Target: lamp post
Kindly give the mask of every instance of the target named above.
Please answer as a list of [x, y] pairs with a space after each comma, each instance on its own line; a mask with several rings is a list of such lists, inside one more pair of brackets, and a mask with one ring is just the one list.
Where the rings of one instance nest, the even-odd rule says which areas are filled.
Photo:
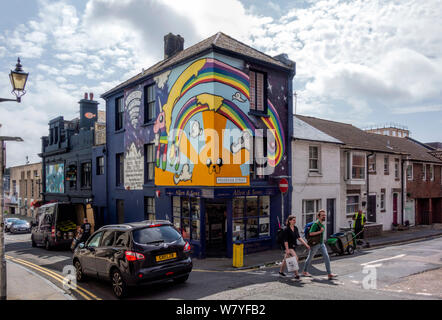
[[[0, 300], [6, 300], [7, 295], [6, 276], [5, 244], [4, 243], [4, 229], [3, 206], [3, 183], [4, 163], [5, 141], [16, 141], [20, 142], [24, 140], [19, 137], [14, 137], [0, 136]], [[18, 58], [15, 70], [11, 72], [9, 76], [13, 90], [11, 91], [16, 97], [16, 99], [6, 99], [0, 98], [0, 102], [10, 101], [21, 102], [21, 97], [26, 93], [25, 88], [28, 76], [28, 73], [23, 72], [22, 66], [19, 58]]]

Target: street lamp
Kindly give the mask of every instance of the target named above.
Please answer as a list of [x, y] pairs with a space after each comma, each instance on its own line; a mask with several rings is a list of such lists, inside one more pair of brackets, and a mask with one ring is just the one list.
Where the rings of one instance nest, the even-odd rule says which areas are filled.
[[9, 76], [10, 78], [11, 84], [13, 89], [12, 92], [16, 97], [16, 99], [6, 99], [0, 98], [0, 102], [9, 101], [15, 101], [20, 103], [21, 101], [21, 97], [26, 93], [25, 88], [27, 80], [29, 73], [25, 73], [22, 68], [20, 58], [18, 58], [15, 70], [13, 72], [12, 69]]
[[[5, 255], [4, 232], [3, 205], [3, 184], [4, 158], [3, 160], [5, 145], [4, 141], [15, 141], [20, 142], [24, 140], [19, 137], [14, 137], [0, 136], [0, 300], [6, 300], [7, 291], [6, 282], [6, 264]], [[21, 97], [26, 93], [25, 88], [27, 80], [29, 74], [23, 71], [20, 58], [18, 58], [15, 70], [10, 73], [9, 77], [13, 88], [12, 92], [16, 97], [16, 99], [6, 99], [0, 98], [0, 102], [10, 101], [21, 102]]]

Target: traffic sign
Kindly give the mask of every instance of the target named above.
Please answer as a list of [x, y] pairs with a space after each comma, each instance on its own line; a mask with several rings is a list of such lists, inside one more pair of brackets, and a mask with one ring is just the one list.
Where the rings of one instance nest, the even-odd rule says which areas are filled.
[[287, 179], [284, 178], [280, 180], [279, 184], [279, 188], [282, 193], [286, 193], [287, 192], [289, 188], [289, 184]]

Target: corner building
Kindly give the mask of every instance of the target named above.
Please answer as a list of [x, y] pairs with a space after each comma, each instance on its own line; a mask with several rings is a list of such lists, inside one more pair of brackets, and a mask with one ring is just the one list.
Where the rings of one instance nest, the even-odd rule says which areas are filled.
[[284, 200], [284, 220], [292, 208], [289, 196], [282, 197], [278, 187], [279, 178], [291, 176], [290, 141], [292, 122], [292, 80], [295, 74], [295, 63], [284, 54], [272, 58], [222, 33], [217, 34], [184, 50], [184, 38], [169, 33], [164, 38], [164, 60], [102, 95], [106, 102], [107, 120], [106, 144], [107, 190], [107, 212], [106, 223], [119, 223], [155, 219], [169, 219], [192, 245], [194, 254], [201, 258], [208, 256], [223, 256], [232, 257], [233, 243], [238, 242], [244, 243], [245, 253], [268, 249], [274, 246], [278, 222], [282, 217], [281, 207]]

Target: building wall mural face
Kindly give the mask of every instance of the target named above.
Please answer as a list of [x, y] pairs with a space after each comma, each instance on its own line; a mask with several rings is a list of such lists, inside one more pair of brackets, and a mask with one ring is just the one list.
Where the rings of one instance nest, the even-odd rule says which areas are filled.
[[65, 178], [64, 173], [64, 164], [60, 163], [62, 164], [54, 164], [46, 165], [46, 192], [49, 193], [63, 193], [65, 192], [64, 187], [64, 182]]
[[[255, 150], [267, 150], [267, 158], [262, 157], [259, 152], [255, 156], [261, 174], [273, 174], [278, 167], [285, 166], [284, 154], [286, 146], [286, 137], [280, 116], [276, 110], [287, 108], [287, 101], [272, 101], [273, 94], [268, 89], [267, 112], [265, 116], [250, 115], [249, 71], [242, 61], [218, 55], [214, 58], [210, 55], [164, 73], [155, 78], [156, 116], [153, 132], [141, 127], [144, 117], [142, 107], [144, 99], [143, 84], [125, 93], [126, 118], [125, 123], [125, 188], [142, 189], [144, 174], [144, 150], [143, 141], [150, 141], [151, 134], [155, 136], [155, 184], [165, 186], [250, 186], [250, 165], [253, 154], [252, 143], [255, 136]], [[272, 75], [268, 73], [269, 87], [283, 87], [278, 83], [269, 83]], [[263, 136], [267, 136], [267, 147], [263, 145]], [[282, 76], [278, 81], [285, 81]]]

